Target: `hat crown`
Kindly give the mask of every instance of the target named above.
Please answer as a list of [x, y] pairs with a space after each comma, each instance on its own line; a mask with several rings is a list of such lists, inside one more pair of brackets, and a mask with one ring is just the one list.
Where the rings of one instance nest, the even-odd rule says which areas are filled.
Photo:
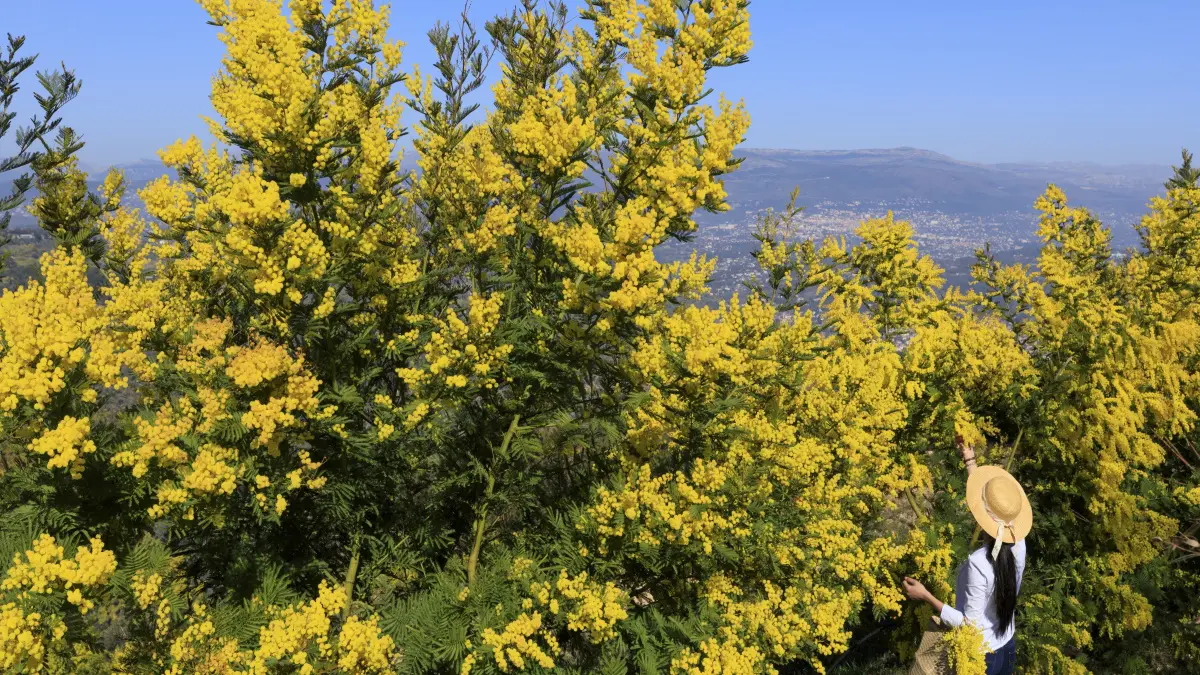
[[983, 492], [984, 501], [988, 509], [996, 517], [1005, 521], [1012, 521], [1020, 514], [1023, 502], [1021, 489], [1018, 483], [1010, 477], [1004, 476], [998, 476], [990, 480], [985, 484]]

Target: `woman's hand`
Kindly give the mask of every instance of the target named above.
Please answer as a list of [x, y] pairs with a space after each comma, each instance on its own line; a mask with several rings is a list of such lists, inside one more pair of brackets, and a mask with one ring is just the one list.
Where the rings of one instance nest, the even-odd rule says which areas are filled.
[[932, 598], [932, 594], [926, 589], [922, 583], [910, 577], [905, 577], [902, 583], [904, 591], [910, 600], [928, 601]]
[[941, 615], [943, 608], [943, 603], [927, 590], [922, 583], [910, 577], [905, 577], [902, 583], [905, 593], [910, 599], [925, 602], [931, 605], [935, 613]]

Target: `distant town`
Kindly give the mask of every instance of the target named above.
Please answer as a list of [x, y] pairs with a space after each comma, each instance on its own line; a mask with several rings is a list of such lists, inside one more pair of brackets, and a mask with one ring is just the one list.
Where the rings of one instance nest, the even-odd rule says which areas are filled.
[[[965, 284], [976, 251], [986, 246], [997, 255], [1033, 251], [1040, 243], [1036, 234], [1038, 215], [1033, 209], [1004, 211], [990, 215], [971, 215], [942, 210], [931, 199], [907, 198], [873, 203], [824, 200], [808, 206], [795, 222], [795, 238], [820, 242], [829, 237], [845, 237], [853, 243], [853, 231], [866, 219], [884, 217], [891, 210], [896, 220], [911, 222], [919, 250], [944, 268], [949, 282]], [[663, 246], [664, 257], [669, 260], [687, 259], [692, 250], [719, 260], [711, 287], [716, 296], [726, 298], [743, 289], [743, 284], [756, 270], [751, 254], [757, 244], [753, 237], [757, 220], [766, 209], [741, 211], [737, 219], [700, 225], [693, 240], [685, 243], [671, 242]], [[1141, 214], [1111, 211], [1095, 211], [1096, 215], [1113, 230], [1115, 252], [1137, 243], [1133, 225]]]

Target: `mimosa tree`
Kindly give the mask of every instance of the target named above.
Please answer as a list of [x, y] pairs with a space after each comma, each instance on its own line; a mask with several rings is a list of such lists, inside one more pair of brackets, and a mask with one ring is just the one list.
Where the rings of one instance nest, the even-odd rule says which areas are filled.
[[[14, 672], [255, 673], [769, 672], [786, 663], [822, 665], [850, 647], [856, 625], [903, 612], [896, 574], [918, 572], [945, 585], [970, 538], [952, 446], [956, 432], [981, 445], [1022, 438], [1013, 460], [1040, 514], [1021, 622], [1031, 673], [1084, 669], [1087, 655], [1156, 629], [1146, 589], [1195, 584], [1172, 568], [1170, 543], [1200, 504], [1195, 480], [1163, 450], [1194, 435], [1197, 358], [1194, 186], [1173, 189], [1145, 220], [1146, 250], [1125, 264], [1111, 261], [1106, 230], [1052, 187], [1039, 203], [1045, 251], [1036, 270], [981, 261], [979, 291], [944, 290], [940, 270], [914, 246], [911, 226], [888, 217], [863, 223], [858, 244], [798, 242], [788, 235], [793, 210], [765, 217], [758, 232], [760, 273], [743, 294], [710, 307], [702, 303], [715, 260], [662, 263], [655, 248], [696, 231], [695, 213], [727, 209], [722, 180], [750, 123], [744, 108], [708, 91], [708, 71], [745, 62], [751, 39], [745, 0], [588, 0], [575, 21], [560, 4], [527, 1], [477, 34], [471, 23], [429, 33], [439, 56], [431, 75], [401, 67], [401, 44], [388, 41], [389, 11], [364, 0], [201, 0], [227, 49], [212, 90], [211, 147], [191, 136], [160, 152], [169, 174], [140, 190], [145, 213], [121, 205], [125, 181], [115, 170], [93, 194], [73, 157], [80, 141], [68, 129], [34, 158], [32, 213], [59, 244], [42, 259], [42, 279], [0, 296], [0, 556], [11, 562], [0, 583], [0, 667]], [[502, 62], [492, 104], [478, 111], [472, 103], [492, 57]], [[420, 171], [399, 168], [407, 123]]]

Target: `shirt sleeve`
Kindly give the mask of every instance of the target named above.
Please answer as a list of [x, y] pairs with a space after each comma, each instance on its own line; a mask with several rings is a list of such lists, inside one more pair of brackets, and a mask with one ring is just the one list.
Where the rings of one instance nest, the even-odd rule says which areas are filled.
[[1016, 567], [1016, 573], [1017, 589], [1019, 594], [1023, 582], [1023, 578], [1026, 564], [1026, 544], [1024, 538], [1013, 547], [1013, 552], [1015, 557]]
[[944, 603], [940, 616], [944, 624], [956, 628], [968, 620], [978, 627], [982, 627], [988, 624], [985, 614], [988, 601], [988, 587], [986, 577], [968, 561], [960, 567], [956, 582], [956, 602], [954, 607]]
[[943, 604], [940, 616], [943, 624], [952, 627], [958, 627], [964, 622], [964, 614], [949, 604]]

